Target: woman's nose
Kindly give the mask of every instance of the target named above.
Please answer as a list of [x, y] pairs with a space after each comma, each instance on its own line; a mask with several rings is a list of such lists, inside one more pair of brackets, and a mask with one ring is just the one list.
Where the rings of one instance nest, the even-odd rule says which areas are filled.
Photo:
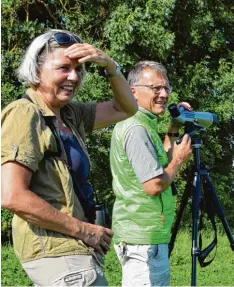
[[68, 76], [68, 80], [73, 81], [78, 81], [80, 78], [80, 76], [79, 76], [77, 71], [74, 69], [72, 69], [69, 74]]

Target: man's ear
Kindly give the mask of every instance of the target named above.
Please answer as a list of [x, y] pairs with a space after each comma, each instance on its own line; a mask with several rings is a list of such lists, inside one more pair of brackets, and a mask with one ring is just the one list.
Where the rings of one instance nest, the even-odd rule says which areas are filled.
[[137, 101], [138, 100], [137, 93], [134, 87], [131, 87], [131, 89], [132, 93], [136, 100]]

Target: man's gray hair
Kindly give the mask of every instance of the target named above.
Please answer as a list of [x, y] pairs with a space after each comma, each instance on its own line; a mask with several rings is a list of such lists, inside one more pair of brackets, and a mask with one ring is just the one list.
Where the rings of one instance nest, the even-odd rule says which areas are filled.
[[63, 30], [52, 29], [45, 33], [35, 38], [28, 48], [20, 65], [16, 72], [18, 77], [19, 81], [28, 86], [37, 86], [40, 82], [40, 69], [46, 59], [46, 57], [49, 53], [62, 46], [58, 44], [55, 40], [53, 41], [49, 41], [55, 33], [60, 32], [69, 34], [73, 33]]
[[143, 61], [137, 62], [134, 68], [129, 72], [127, 79], [130, 86], [131, 87], [133, 86], [139, 81], [143, 71], [148, 68], [149, 68], [161, 73], [167, 78], [167, 71], [165, 67], [160, 63], [152, 61], [148, 61], [147, 60]]

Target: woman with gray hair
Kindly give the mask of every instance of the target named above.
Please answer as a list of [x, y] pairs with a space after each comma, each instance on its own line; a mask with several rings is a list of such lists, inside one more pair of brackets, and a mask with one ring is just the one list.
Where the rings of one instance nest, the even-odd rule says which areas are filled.
[[[110, 229], [94, 224], [95, 216], [93, 190], [88, 181], [88, 175], [90, 167], [90, 160], [84, 143], [85, 133], [114, 124], [133, 115], [137, 110], [137, 104], [125, 79], [121, 73], [119, 65], [104, 52], [87, 43], [83, 43], [79, 37], [67, 31], [59, 30], [51, 30], [34, 39], [27, 51], [18, 71], [19, 80], [28, 86], [25, 97], [11, 103], [2, 111], [2, 206], [13, 212], [13, 239], [15, 252], [27, 274], [37, 286], [51, 285], [102, 286], [107, 285], [101, 266], [104, 254], [108, 251], [113, 233]], [[113, 100], [97, 103], [84, 103], [72, 101], [76, 91], [81, 85], [85, 71], [85, 63], [93, 63], [105, 69], [105, 73], [110, 82], [113, 93]]]

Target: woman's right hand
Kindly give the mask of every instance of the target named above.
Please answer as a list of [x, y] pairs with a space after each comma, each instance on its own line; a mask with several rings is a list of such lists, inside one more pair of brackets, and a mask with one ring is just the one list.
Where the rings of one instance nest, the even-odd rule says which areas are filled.
[[86, 244], [91, 247], [92, 247], [99, 253], [104, 257], [105, 253], [109, 250], [111, 241], [113, 234], [112, 230], [109, 229], [101, 226], [88, 223], [82, 222], [81, 230], [79, 238]]
[[90, 63], [94, 63], [101, 67], [105, 67], [107, 69], [116, 69], [116, 66], [113, 60], [103, 51], [99, 49], [94, 46], [87, 43], [77, 43], [70, 46], [64, 51], [64, 55], [72, 59], [76, 59], [80, 63], [85, 63], [89, 62]]

